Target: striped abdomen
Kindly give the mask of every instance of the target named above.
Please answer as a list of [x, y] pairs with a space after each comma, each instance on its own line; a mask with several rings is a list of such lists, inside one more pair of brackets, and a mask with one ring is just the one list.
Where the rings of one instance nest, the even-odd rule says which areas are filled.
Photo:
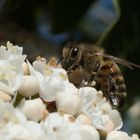
[[103, 91], [103, 92], [105, 96], [105, 97], [109, 98], [109, 99], [113, 105], [114, 106], [119, 107], [123, 106], [123, 105], [125, 101], [126, 95], [126, 89], [124, 80], [123, 75], [122, 75], [118, 66], [116, 63], [110, 60], [104, 60], [104, 62], [101, 66], [96, 75], [95, 79], [97, 88]]

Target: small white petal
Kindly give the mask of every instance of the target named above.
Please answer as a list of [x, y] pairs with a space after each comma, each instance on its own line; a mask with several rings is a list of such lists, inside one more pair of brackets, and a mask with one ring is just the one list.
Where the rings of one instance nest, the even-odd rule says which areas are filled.
[[[39, 123], [32, 121], [28, 121], [27, 126], [27, 127], [29, 130], [31, 134], [31, 136], [32, 134], [34, 138], [41, 138], [39, 137], [45, 134], [44, 133], [43, 129]], [[39, 139], [39, 140], [40, 140], [41, 139]]]
[[77, 94], [78, 90], [72, 83], [66, 82], [64, 83], [65, 91], [65, 92], [69, 93], [72, 94], [70, 93]]
[[25, 97], [30, 97], [38, 93], [39, 91], [39, 83], [37, 79], [36, 78], [36, 77], [30, 75], [26, 75], [25, 74], [24, 79], [23, 83], [22, 83], [20, 88], [18, 90], [19, 94], [20, 94]]
[[40, 84], [40, 91], [39, 93], [42, 99], [43, 98], [45, 100], [50, 101], [50, 102], [55, 100], [57, 94], [62, 91], [64, 90], [63, 82], [62, 79], [61, 80], [58, 76], [54, 76], [54, 75], [52, 76], [48, 79], [44, 77], [44, 79]]
[[111, 121], [113, 122], [114, 126], [113, 130], [118, 130], [122, 128], [123, 122], [119, 112], [116, 110], [112, 110], [111, 112], [110, 110], [109, 116]]
[[5, 125], [9, 122], [13, 122], [13, 123], [17, 122], [17, 119], [13, 105], [8, 102], [1, 102], [0, 100], [0, 127], [4, 127], [2, 126]]
[[24, 75], [29, 75], [30, 73], [30, 71], [27, 63], [25, 62], [23, 62], [22, 65]]
[[46, 118], [44, 123], [43, 124], [44, 128], [48, 131], [45, 132], [49, 131], [47, 132], [51, 131], [54, 131], [53, 127], [56, 126], [61, 126], [61, 121], [63, 120], [62, 115], [61, 117], [58, 113], [54, 112], [56, 113], [50, 113], [48, 117]]
[[58, 75], [65, 80], [68, 80], [67, 72], [63, 69], [61, 68], [56, 68], [50, 67], [50, 69], [51, 69], [53, 73]]
[[84, 105], [87, 105], [91, 103], [91, 101], [92, 103], [94, 99], [95, 101], [97, 94], [97, 90], [95, 88], [89, 87], [83, 87], [79, 89], [78, 92], [79, 97], [81, 97], [81, 99], [83, 102], [83, 110], [84, 110], [86, 106]]
[[17, 118], [18, 123], [25, 125], [27, 123], [27, 119], [25, 115], [18, 109], [15, 109], [15, 113]]
[[103, 106], [101, 106], [101, 108], [99, 109], [101, 109], [103, 114], [105, 114], [109, 113], [112, 109], [112, 107], [110, 103], [109, 102], [105, 102]]
[[9, 95], [5, 92], [4, 91], [0, 91], [0, 99], [7, 102], [11, 101], [11, 99], [12, 99], [10, 95]]
[[92, 100], [96, 98], [97, 92], [97, 90], [95, 88], [91, 87], [83, 87], [81, 88], [80, 88], [78, 92], [80, 95], [83, 94], [86, 96], [87, 100], [91, 100], [92, 98]]
[[82, 124], [86, 124], [91, 125], [92, 124], [91, 117], [90, 119], [87, 115], [83, 114], [80, 114], [77, 118], [76, 120], [80, 121]]
[[67, 139], [66, 137], [66, 140], [82, 140], [82, 139], [79, 133], [73, 133], [69, 135]]
[[32, 139], [33, 138], [32, 135], [27, 128], [19, 124], [14, 124], [10, 123], [4, 128], [5, 130], [3, 131], [7, 134], [3, 136], [3, 140], [23, 140]]
[[44, 75], [45, 73], [46, 64], [46, 60], [42, 58], [38, 57], [36, 61], [33, 62], [33, 68], [37, 71]]

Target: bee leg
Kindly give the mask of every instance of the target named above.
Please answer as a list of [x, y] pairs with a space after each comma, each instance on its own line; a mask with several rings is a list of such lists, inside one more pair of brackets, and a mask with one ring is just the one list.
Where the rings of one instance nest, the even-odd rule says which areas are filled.
[[108, 92], [109, 98], [111, 102], [111, 104], [112, 104], [114, 109], [118, 108], [119, 104], [119, 102], [116, 94], [115, 93], [116, 88], [115, 79], [114, 81], [113, 77], [109, 76], [108, 81], [109, 82], [108, 85]]
[[83, 79], [79, 87], [78, 88], [83, 87], [90, 86], [88, 87], [93, 87], [95, 84], [94, 80], [94, 76], [92, 75], [91, 75], [88, 80]]
[[95, 86], [96, 83], [94, 82], [97, 71], [98, 72], [100, 65], [101, 64], [97, 63], [93, 71], [92, 71], [90, 76], [87, 82], [87, 85], [90, 86]]
[[93, 82], [95, 78], [96, 72], [92, 72], [92, 73], [89, 78], [87, 82], [87, 86], [94, 86], [93, 83]]

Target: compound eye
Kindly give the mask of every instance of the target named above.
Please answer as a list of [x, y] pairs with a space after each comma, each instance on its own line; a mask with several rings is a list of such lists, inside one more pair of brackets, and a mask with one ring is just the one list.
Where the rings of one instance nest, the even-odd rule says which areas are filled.
[[71, 56], [72, 58], [76, 58], [78, 54], [79, 49], [77, 48], [72, 48], [71, 52]]

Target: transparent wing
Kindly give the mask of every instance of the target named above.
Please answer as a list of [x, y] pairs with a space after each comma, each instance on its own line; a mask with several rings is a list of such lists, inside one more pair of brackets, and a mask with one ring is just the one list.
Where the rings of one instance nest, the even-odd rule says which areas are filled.
[[96, 54], [95, 52], [95, 55], [105, 57], [103, 58], [107, 58], [117, 63], [125, 66], [131, 69], [133, 69], [133, 67], [140, 68], [140, 65], [135, 64], [131, 62], [125, 60], [111, 55], [105, 54], [101, 54], [97, 52]]

